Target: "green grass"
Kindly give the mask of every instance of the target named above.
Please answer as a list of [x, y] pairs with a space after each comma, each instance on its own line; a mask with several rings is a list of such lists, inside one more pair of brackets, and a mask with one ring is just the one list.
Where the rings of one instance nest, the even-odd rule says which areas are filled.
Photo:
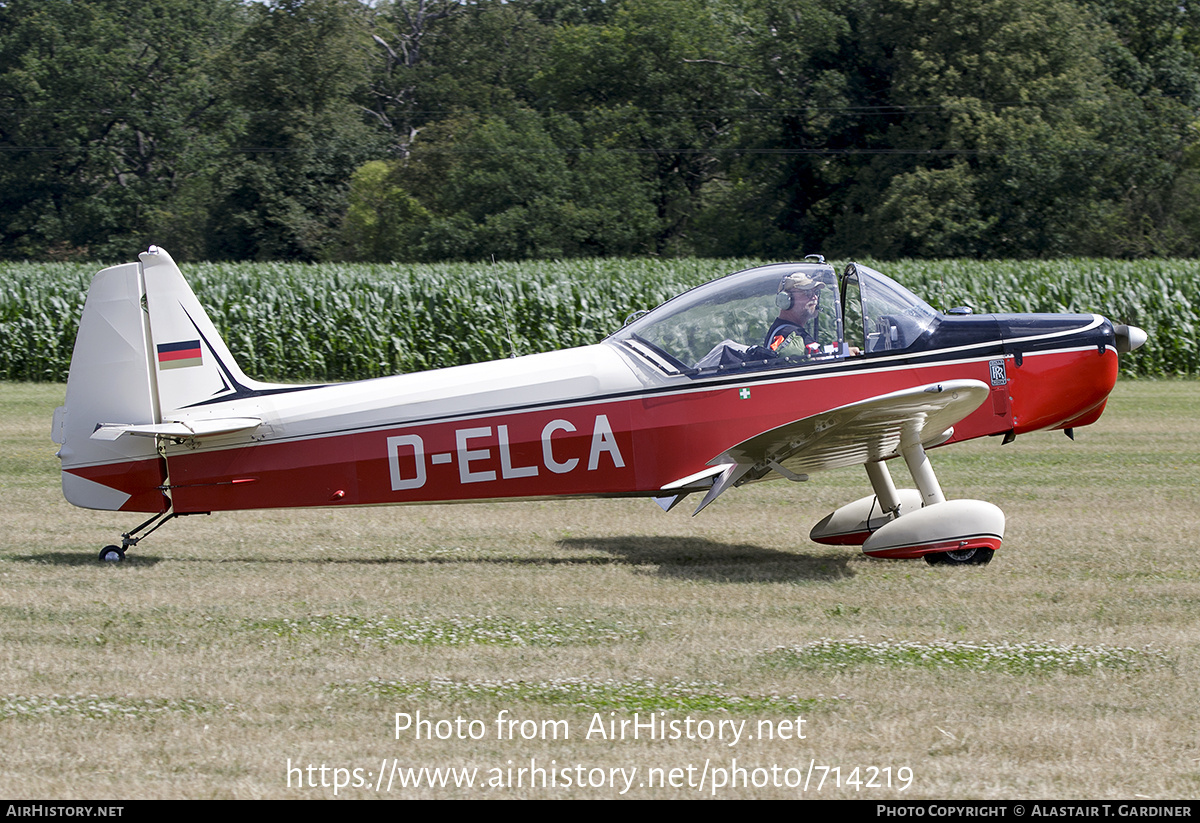
[[[61, 497], [48, 419], [64, 395], [61, 384], [0, 384], [0, 740], [5, 741], [0, 793], [11, 798], [329, 798], [333, 787], [288, 785], [288, 763], [379, 771], [384, 762], [434, 768], [518, 769], [531, 763], [640, 771], [625, 797], [675, 799], [712, 796], [712, 788], [639, 785], [651, 769], [769, 768], [911, 768], [911, 786], [824, 785], [819, 791], [764, 785], [721, 788], [716, 797], [897, 799], [1188, 798], [1200, 794], [1197, 683], [1200, 674], [1200, 382], [1120, 381], [1101, 420], [1070, 440], [1057, 433], [975, 441], [929, 452], [946, 495], [994, 501], [1008, 516], [1005, 544], [988, 567], [956, 569], [866, 558], [857, 549], [816, 546], [805, 538], [812, 523], [869, 488], [858, 469], [816, 475], [807, 483], [760, 483], [731, 491], [695, 518], [639, 500], [582, 500], [331, 510], [222, 513], [173, 522], [133, 549], [126, 564], [101, 565], [95, 555], [139, 516], [73, 509]], [[528, 786], [339, 788], [338, 798], [607, 798], [621, 796], [612, 786]], [[694, 737], [659, 740], [587, 736], [595, 718], [619, 723], [653, 713], [670, 720], [745, 723], [740, 740]], [[479, 739], [397, 737], [396, 714], [478, 722]], [[531, 729], [529, 739], [496, 734], [498, 717]]]
[[1159, 650], [1034, 643], [976, 643], [961, 641], [920, 642], [885, 640], [872, 643], [858, 637], [840, 640], [824, 639], [802, 646], [772, 650], [765, 656], [771, 665], [824, 669], [843, 669], [854, 666], [878, 666], [900, 668], [960, 669], [974, 671], [991, 671], [1023, 675], [1031, 674], [1048, 675], [1057, 673], [1086, 674], [1102, 669], [1128, 671], [1169, 665], [1168, 659]]
[[559, 620], [517, 620], [470, 615], [428, 619], [382, 617], [367, 619], [354, 615], [316, 615], [302, 618], [252, 622], [248, 628], [264, 631], [275, 637], [292, 640], [307, 637], [343, 639], [350, 644], [363, 646], [403, 644], [438, 646], [455, 646], [476, 644], [509, 646], [587, 644], [636, 639], [640, 632], [623, 629], [619, 624], [601, 624], [589, 619], [581, 623]]
[[170, 714], [190, 716], [203, 715], [234, 708], [230, 706], [205, 705], [192, 700], [175, 700], [150, 698], [139, 700], [120, 697], [102, 697], [95, 695], [71, 695], [27, 696], [9, 695], [0, 698], [0, 721], [7, 720], [39, 721], [58, 718], [115, 721], [152, 721], [160, 716]]
[[820, 707], [823, 698], [802, 699], [797, 696], [738, 694], [719, 683], [632, 681], [566, 679], [540, 682], [506, 681], [466, 681], [432, 680], [415, 682], [373, 680], [362, 683], [338, 685], [332, 689], [336, 693], [368, 695], [379, 698], [432, 700], [457, 704], [486, 703], [496, 701], [518, 704], [529, 703], [567, 708], [580, 712], [612, 711], [631, 712], [716, 712], [746, 714], [811, 711]]

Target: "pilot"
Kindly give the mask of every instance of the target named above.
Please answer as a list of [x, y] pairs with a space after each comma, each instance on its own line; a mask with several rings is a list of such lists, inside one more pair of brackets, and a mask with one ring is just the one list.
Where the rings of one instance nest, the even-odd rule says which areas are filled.
[[794, 272], [783, 277], [780, 283], [775, 301], [780, 311], [764, 338], [763, 345], [777, 356], [789, 357], [810, 356], [818, 350], [818, 345], [811, 328], [818, 311], [820, 293], [825, 284], [802, 272]]

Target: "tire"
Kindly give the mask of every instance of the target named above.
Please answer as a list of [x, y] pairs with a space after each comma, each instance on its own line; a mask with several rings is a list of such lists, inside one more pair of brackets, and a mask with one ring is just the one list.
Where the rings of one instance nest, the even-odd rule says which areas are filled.
[[929, 565], [945, 565], [958, 566], [985, 565], [989, 563], [994, 554], [994, 550], [986, 547], [977, 547], [963, 550], [932, 553], [923, 556]]
[[104, 563], [115, 562], [122, 562], [125, 558], [125, 552], [121, 547], [114, 545], [110, 545], [103, 548], [99, 554], [99, 561]]

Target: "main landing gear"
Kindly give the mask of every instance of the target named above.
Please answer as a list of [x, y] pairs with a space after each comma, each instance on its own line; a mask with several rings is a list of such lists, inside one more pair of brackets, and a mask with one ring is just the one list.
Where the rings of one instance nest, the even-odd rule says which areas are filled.
[[[122, 562], [125, 558], [127, 549], [136, 544], [170, 520], [188, 513], [178, 513], [170, 510], [156, 514], [127, 533], [122, 534], [122, 540], [121, 545], [109, 545], [101, 549], [98, 558], [100, 562]], [[137, 535], [144, 530], [145, 534]]]
[[896, 489], [882, 459], [864, 464], [875, 494], [839, 508], [817, 524], [809, 535], [815, 542], [837, 545], [861, 545], [865, 554], [881, 558], [908, 559], [923, 557], [931, 565], [969, 566], [987, 564], [1003, 541], [1005, 517], [998, 507], [984, 501], [960, 499], [946, 500], [937, 481], [922, 444], [910, 429], [902, 435], [899, 451], [918, 489]]

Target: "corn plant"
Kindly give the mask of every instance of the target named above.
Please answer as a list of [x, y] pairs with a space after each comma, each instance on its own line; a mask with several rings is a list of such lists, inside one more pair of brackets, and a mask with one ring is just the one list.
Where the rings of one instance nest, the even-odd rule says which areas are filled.
[[[688, 287], [753, 264], [745, 260], [591, 259], [555, 262], [414, 265], [245, 263], [184, 265], [184, 273], [245, 372], [263, 379], [322, 381], [360, 379], [468, 363], [594, 343], [618, 328], [629, 312], [658, 305]], [[1121, 359], [1126, 376], [1200, 375], [1200, 260], [1123, 261], [1078, 259], [1041, 261], [901, 261], [877, 266], [941, 309], [965, 304], [977, 312], [1092, 312], [1146, 329], [1151, 339], [1136, 355]], [[0, 379], [56, 382], [66, 379], [77, 324], [90, 278], [98, 266], [87, 264], [0, 264]]]

